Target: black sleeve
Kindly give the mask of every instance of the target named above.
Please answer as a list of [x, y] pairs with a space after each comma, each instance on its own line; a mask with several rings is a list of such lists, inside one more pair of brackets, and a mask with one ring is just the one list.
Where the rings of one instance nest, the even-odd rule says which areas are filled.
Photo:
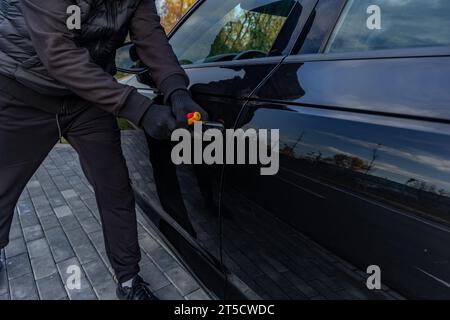
[[181, 89], [187, 90], [189, 80], [184, 70], [181, 66], [169, 43], [165, 32], [160, 23], [160, 18], [157, 12], [154, 0], [142, 0], [137, 9], [131, 21], [131, 40], [136, 44], [138, 55], [148, 67], [152, 78], [167, 100], [173, 91]]
[[78, 96], [109, 112], [126, 117], [137, 125], [142, 116], [151, 104], [150, 100], [140, 94], [132, 87], [120, 84], [113, 77], [92, 61], [89, 51], [85, 48], [77, 46], [74, 33], [67, 28], [66, 21], [68, 17], [67, 8], [74, 3], [70, 0], [22, 0], [22, 10], [32, 42], [37, 53], [44, 66], [53, 78], [63, 84]]

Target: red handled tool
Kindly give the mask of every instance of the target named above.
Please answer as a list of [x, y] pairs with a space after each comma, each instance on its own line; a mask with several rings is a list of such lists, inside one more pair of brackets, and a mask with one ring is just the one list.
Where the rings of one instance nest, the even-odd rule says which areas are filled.
[[186, 117], [187, 117], [188, 125], [191, 126], [196, 122], [201, 120], [201, 114], [198, 112], [190, 112], [192, 113], [188, 113]]

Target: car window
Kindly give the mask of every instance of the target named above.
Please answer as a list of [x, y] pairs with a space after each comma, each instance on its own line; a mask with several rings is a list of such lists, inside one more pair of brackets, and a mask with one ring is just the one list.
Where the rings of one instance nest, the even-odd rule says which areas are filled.
[[389, 49], [416, 48], [425, 47], [450, 46], [450, 0], [349, 0], [326, 47], [325, 52], [350, 52]]
[[245, 59], [260, 58], [270, 54], [271, 48], [296, 1], [292, 0], [224, 0], [208, 0], [195, 11], [171, 37], [170, 42], [178, 58], [182, 64], [194, 64]]
[[306, 36], [303, 43], [301, 43], [302, 38], [299, 39], [292, 52], [292, 54], [311, 54], [320, 52], [322, 44], [331, 32], [335, 24], [338, 19], [345, 0], [320, 0], [314, 9], [308, 21], [305, 25], [304, 33]]

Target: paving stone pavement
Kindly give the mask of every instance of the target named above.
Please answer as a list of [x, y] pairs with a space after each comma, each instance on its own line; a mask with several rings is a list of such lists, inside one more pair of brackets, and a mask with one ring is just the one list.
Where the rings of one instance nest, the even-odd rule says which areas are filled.
[[[29, 182], [18, 202], [10, 234], [10, 242], [5, 251], [7, 261], [6, 268], [0, 272], [0, 300], [33, 299], [53, 300], [78, 299], [116, 299], [115, 292], [116, 284], [111, 267], [106, 256], [98, 209], [95, 200], [93, 190], [82, 173], [75, 151], [68, 145], [57, 145], [52, 151]], [[211, 299], [208, 295], [163, 243], [138, 208], [138, 229], [142, 253], [141, 274], [149, 284], [153, 292], [162, 299], [180, 300], [187, 299]], [[81, 273], [80, 289], [71, 289], [73, 268], [78, 266]]]

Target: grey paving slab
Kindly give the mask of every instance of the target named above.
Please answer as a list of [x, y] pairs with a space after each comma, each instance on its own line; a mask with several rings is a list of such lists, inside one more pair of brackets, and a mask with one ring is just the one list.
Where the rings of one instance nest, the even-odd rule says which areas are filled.
[[160, 244], [151, 236], [147, 235], [139, 240], [141, 246], [144, 250], [145, 252], [150, 253], [160, 247]]
[[101, 231], [98, 231], [88, 234], [88, 236], [96, 249], [99, 252], [103, 252], [106, 250], [105, 245], [103, 232]]
[[98, 252], [103, 262], [108, 268], [113, 275], [114, 273], [114, 272], [112, 268], [110, 263], [109, 258], [106, 253], [105, 251], [101, 252]]
[[152, 259], [141, 249], [141, 258], [140, 265], [141, 267], [147, 264], [152, 263], [153, 263]]
[[32, 272], [30, 263], [29, 258], [27, 253], [23, 253], [12, 257], [7, 260], [6, 264], [8, 277], [10, 280], [18, 277], [23, 276]]
[[178, 266], [165, 272], [168, 277], [177, 288], [183, 296], [187, 295], [198, 289], [199, 289], [199, 285], [189, 273], [184, 269], [180, 266]]
[[171, 284], [167, 286], [156, 291], [155, 293], [157, 297], [161, 300], [184, 300], [184, 298], [177, 289], [176, 287]]
[[71, 216], [72, 214], [72, 210], [68, 207], [70, 206], [62, 206], [60, 207], [54, 208], [55, 213], [58, 218], [62, 218], [67, 216]]
[[69, 190], [65, 190], [61, 192], [62, 196], [66, 199], [67, 199], [71, 198], [76, 197], [78, 196], [77, 192], [73, 189], [67, 189]]
[[101, 260], [97, 259], [97, 260], [91, 262], [84, 265], [84, 268], [88, 278], [89, 279], [98, 298], [104, 300], [109, 300], [116, 299], [115, 293], [116, 283], [107, 268]]
[[188, 300], [208, 300], [210, 299], [207, 293], [202, 289], [199, 289], [189, 294], [185, 297]]
[[48, 254], [35, 258], [33, 258], [30, 260], [33, 272], [34, 278], [37, 280], [48, 277], [56, 273], [57, 271], [56, 265], [50, 253], [46, 253]]
[[34, 212], [34, 208], [33, 203], [29, 200], [19, 200], [19, 201], [17, 204], [17, 210], [20, 216], [21, 215], [25, 215], [29, 213]]
[[45, 216], [40, 218], [41, 227], [42, 227], [44, 231], [46, 231], [56, 227], [60, 227], [60, 223], [57, 217], [55, 217], [57, 216], [52, 214], [52, 215]]
[[79, 221], [82, 227], [86, 233], [90, 233], [98, 231], [102, 229], [101, 225], [98, 223], [97, 219], [92, 216], [93, 217], [89, 217], [82, 219]]
[[[81, 199], [82, 198], [76, 197], [72, 197], [67, 199], [67, 202], [69, 206], [72, 210], [79, 209], [86, 209], [86, 205], [84, 203]], [[84, 187], [83, 185], [82, 187]]]
[[155, 291], [156, 291], [170, 284], [170, 282], [168, 278], [151, 262], [146, 264], [141, 267], [141, 274], [145, 280], [145, 281], [149, 283], [151, 289]]
[[147, 253], [159, 267], [163, 270], [168, 270], [173, 268], [179, 265], [179, 264], [174, 258], [171, 254], [168, 253], [167, 249], [163, 248], [162, 246], [158, 246], [158, 247], [154, 249]]
[[28, 274], [17, 278], [15, 278], [9, 281], [11, 298], [15, 300], [34, 300], [38, 299], [38, 296], [34, 279], [32, 274]]
[[56, 190], [54, 194], [47, 194], [47, 198], [49, 199], [49, 204], [54, 208], [63, 206], [67, 204], [66, 201], [62, 195], [57, 193], [55, 193], [59, 191], [57, 190]]
[[112, 281], [106, 281], [94, 286], [94, 290], [99, 300], [118, 300], [116, 293], [117, 286], [116, 282]]
[[71, 244], [73, 249], [81, 263], [84, 264], [100, 259], [98, 254], [94, 247], [85, 233], [81, 228], [73, 229], [74, 230], [67, 231], [67, 235]]
[[93, 214], [98, 216], [98, 209], [95, 197], [93, 196], [85, 199], [84, 200], [84, 201], [86, 205]]
[[41, 217], [53, 214], [52, 213], [52, 208], [50, 204], [46, 195], [42, 195], [37, 197], [33, 197], [32, 199], [35, 209], [37, 216]]
[[35, 181], [30, 181], [26, 186], [30, 196], [33, 197], [39, 196], [43, 194], [43, 190], [40, 185], [39, 181], [33, 180]]
[[34, 226], [39, 224], [38, 216], [36, 215], [35, 210], [24, 213], [19, 213], [20, 223], [22, 226], [23, 227], [27, 227]]
[[53, 176], [53, 182], [55, 183], [59, 190], [63, 190], [62, 191], [71, 189], [71, 185], [70, 185], [62, 174], [55, 176]]
[[59, 221], [62, 227], [66, 233], [69, 231], [76, 229], [81, 228], [77, 218], [73, 215], [68, 215], [70, 216], [65, 216], [61, 218], [59, 218]]
[[39, 221], [35, 212], [33, 204], [30, 200], [22, 200], [18, 203], [17, 207], [17, 211], [20, 222], [20, 223], [23, 227], [27, 227], [39, 224]]
[[42, 238], [44, 236], [42, 228], [40, 224], [37, 224], [23, 228], [23, 234], [26, 242], [28, 242]]
[[27, 251], [26, 245], [24, 240], [21, 236], [20, 238], [12, 239], [6, 247], [5, 249], [6, 257], [9, 258], [19, 254], [26, 253]]
[[23, 237], [22, 227], [21, 227], [20, 223], [15, 223], [17, 224], [12, 224], [10, 231], [10, 235], [9, 236], [10, 240]]
[[27, 187], [30, 188], [40, 188], [40, 186], [41, 186], [39, 181], [35, 180], [31, 180], [27, 183]]
[[56, 227], [46, 231], [46, 238], [49, 243], [51, 252], [56, 263], [61, 261], [66, 260], [71, 257], [76, 256], [62, 228], [60, 227]]
[[67, 295], [60, 277], [57, 273], [45, 278], [36, 281], [39, 296], [41, 300], [59, 300], [67, 297]]
[[33, 259], [41, 257], [45, 257], [49, 256], [50, 250], [49, 246], [46, 239], [45, 238], [41, 238], [27, 243], [28, 252], [31, 260], [32, 259]]

